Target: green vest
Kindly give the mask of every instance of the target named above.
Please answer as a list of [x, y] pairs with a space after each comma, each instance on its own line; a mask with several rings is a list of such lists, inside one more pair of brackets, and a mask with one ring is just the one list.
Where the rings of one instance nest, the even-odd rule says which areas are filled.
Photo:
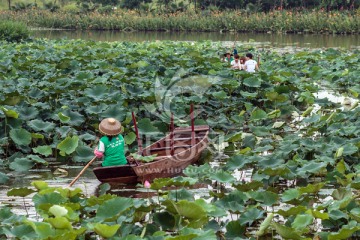
[[125, 165], [127, 162], [124, 152], [124, 140], [123, 136], [120, 134], [117, 136], [113, 136], [111, 140], [111, 142], [108, 136], [104, 136], [99, 140], [104, 143], [105, 146], [104, 159], [102, 166], [106, 167], [107, 166]]

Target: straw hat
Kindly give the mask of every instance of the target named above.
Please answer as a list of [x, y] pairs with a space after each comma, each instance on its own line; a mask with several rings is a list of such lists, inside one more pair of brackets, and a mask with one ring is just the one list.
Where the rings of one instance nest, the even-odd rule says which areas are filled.
[[106, 118], [102, 120], [99, 125], [99, 131], [103, 134], [109, 136], [114, 136], [119, 134], [122, 132], [121, 123], [117, 120], [113, 118]]

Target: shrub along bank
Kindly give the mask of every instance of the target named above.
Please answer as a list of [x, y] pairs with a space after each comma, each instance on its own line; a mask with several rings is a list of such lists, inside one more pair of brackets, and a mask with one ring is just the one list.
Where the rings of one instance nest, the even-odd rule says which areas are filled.
[[12, 41], [16, 41], [18, 42], [29, 37], [29, 31], [27, 27], [24, 23], [19, 22], [7, 21], [0, 21], [0, 40], [4, 40], [12, 42]]
[[168, 14], [158, 15], [147, 12], [129, 11], [120, 9], [111, 14], [103, 14], [96, 12], [81, 14], [70, 12], [52, 12], [45, 10], [32, 10], [16, 12], [8, 11], [1, 12], [0, 16], [0, 20], [6, 20], [26, 22], [29, 26], [36, 27], [71, 29], [115, 30], [163, 31], [228, 31], [251, 32], [261, 32], [326, 33], [360, 33], [360, 11], [351, 12], [347, 11], [325, 12], [327, 11], [305, 11], [301, 12], [289, 11], [274, 11], [266, 13], [251, 13], [243, 11], [205, 11], [198, 13], [191, 11]]

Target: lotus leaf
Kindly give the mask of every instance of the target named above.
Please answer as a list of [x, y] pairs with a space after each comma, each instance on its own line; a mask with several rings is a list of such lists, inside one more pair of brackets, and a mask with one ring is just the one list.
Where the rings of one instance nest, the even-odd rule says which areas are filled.
[[271, 224], [275, 229], [278, 234], [282, 237], [286, 239], [291, 239], [298, 240], [302, 239], [300, 233], [295, 230], [292, 228], [286, 227], [274, 222], [271, 223]]
[[11, 190], [7, 192], [7, 196], [14, 196], [25, 197], [35, 192], [34, 190], [27, 188], [15, 188], [11, 189]]
[[300, 214], [298, 215], [297, 215], [291, 225], [294, 229], [298, 231], [302, 231], [304, 229], [309, 225], [312, 224], [313, 220], [314, 220], [313, 216], [308, 214]]
[[19, 117], [19, 113], [16, 112], [16, 111], [9, 109], [8, 109], [4, 107], [0, 107], [0, 108], [3, 112], [5, 115], [6, 116], [12, 118], [17, 118]]
[[11, 162], [9, 166], [12, 170], [20, 172], [27, 171], [33, 167], [35, 163], [27, 158], [17, 158], [12, 162]]
[[86, 145], [79, 145], [75, 150], [74, 157], [73, 155], [73, 160], [76, 162], [87, 162], [91, 160], [94, 156], [93, 149], [89, 147]]
[[239, 221], [230, 221], [226, 226], [226, 235], [224, 235], [228, 238], [233, 239], [240, 236], [244, 236], [246, 229], [246, 227], [242, 225], [241, 225]]
[[49, 218], [45, 219], [45, 221], [50, 223], [54, 228], [59, 229], [72, 229], [72, 228], [71, 224], [67, 218], [60, 216], [61, 217]]
[[21, 146], [28, 146], [31, 142], [32, 138], [31, 137], [31, 133], [26, 130], [21, 128], [22, 129], [14, 129], [10, 130], [10, 138], [17, 144]]
[[100, 205], [97, 211], [96, 216], [97, 221], [106, 221], [104, 220], [114, 219], [120, 214], [127, 209], [133, 206], [133, 202], [132, 199], [126, 198], [122, 198], [118, 197], [118, 198], [111, 199], [104, 202], [104, 203]]
[[73, 153], [76, 149], [78, 145], [79, 138], [78, 136], [74, 136], [72, 137], [68, 137], [62, 141], [62, 142], [57, 145], [57, 149], [59, 149], [62, 156], [65, 156], [65, 154], [69, 154]]
[[175, 228], [175, 219], [173, 215], [167, 212], [158, 212], [153, 215], [154, 222], [160, 226], [161, 226], [162, 229], [166, 231], [167, 230], [171, 230]]
[[33, 148], [34, 153], [38, 153], [47, 157], [48, 155], [49, 157], [52, 153], [52, 148], [49, 146], [39, 146], [35, 148]]

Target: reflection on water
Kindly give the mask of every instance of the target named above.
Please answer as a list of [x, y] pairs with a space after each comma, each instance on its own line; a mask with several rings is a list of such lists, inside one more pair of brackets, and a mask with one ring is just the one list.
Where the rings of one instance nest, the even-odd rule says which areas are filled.
[[132, 32], [110, 31], [78, 31], [56, 30], [33, 30], [33, 36], [35, 37], [53, 39], [59, 39], [63, 38], [74, 39], [80, 39], [100, 41], [127, 41], [136, 42], [161, 40], [184, 41], [200, 41], [204, 40], [237, 42], [239, 44], [247, 42], [253, 42], [264, 46], [283, 47], [291, 46], [296, 47], [321, 48], [340, 47], [348, 49], [356, 48], [360, 47], [360, 35], [344, 35], [290, 34], [277, 34], [255, 33], [230, 33], [208, 32]]

